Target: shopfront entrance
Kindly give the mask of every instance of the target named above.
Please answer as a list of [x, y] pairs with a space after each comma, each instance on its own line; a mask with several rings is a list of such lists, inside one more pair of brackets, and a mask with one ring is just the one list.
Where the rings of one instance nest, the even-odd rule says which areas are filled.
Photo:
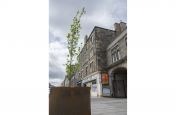
[[97, 96], [97, 87], [96, 80], [92, 80], [94, 81], [90, 81], [86, 83], [85, 84], [86, 87], [90, 87], [91, 88], [90, 92], [91, 96]]

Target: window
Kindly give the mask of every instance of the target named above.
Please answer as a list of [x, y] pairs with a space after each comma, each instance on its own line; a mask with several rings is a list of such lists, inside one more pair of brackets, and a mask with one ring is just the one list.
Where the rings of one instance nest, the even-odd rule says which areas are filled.
[[125, 39], [126, 47], [127, 45], [127, 36]]
[[112, 57], [112, 62], [115, 62], [115, 54], [113, 52]]
[[94, 40], [93, 36], [91, 36], [91, 37], [91, 41], [93, 44]]
[[96, 80], [94, 80], [93, 79], [92, 84], [96, 84]]
[[84, 51], [83, 58], [83, 62], [85, 62], [86, 58], [86, 53]]
[[90, 73], [93, 72], [93, 62], [91, 62], [90, 65]]
[[115, 49], [112, 49], [111, 54], [112, 52], [112, 62], [115, 62]]
[[80, 71], [78, 75], [80, 77], [81, 76], [80, 73]]
[[83, 72], [84, 70], [82, 68], [81, 74], [81, 78], [83, 78]]
[[112, 62], [113, 63], [119, 60], [120, 58], [120, 52], [118, 46], [115, 47], [115, 48], [111, 50]]
[[120, 58], [120, 53], [118, 49], [116, 51], [116, 60], [117, 62]]
[[89, 42], [87, 42], [86, 47], [86, 52], [89, 48]]
[[93, 63], [90, 63], [90, 74], [92, 71], [91, 72], [92, 64]]
[[93, 48], [90, 52], [90, 59], [93, 55]]
[[93, 72], [93, 66], [94, 68], [93, 63], [93, 61], [91, 65], [92, 65], [91, 71]]
[[88, 67], [86, 67], [86, 76], [88, 73]]

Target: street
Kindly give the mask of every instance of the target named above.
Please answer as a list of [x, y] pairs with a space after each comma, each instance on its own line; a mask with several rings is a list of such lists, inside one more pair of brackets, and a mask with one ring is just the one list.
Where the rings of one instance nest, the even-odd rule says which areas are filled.
[[108, 98], [103, 97], [99, 98], [93, 97], [91, 99], [91, 115], [127, 115], [127, 99], [121, 98], [110, 98], [106, 97]]

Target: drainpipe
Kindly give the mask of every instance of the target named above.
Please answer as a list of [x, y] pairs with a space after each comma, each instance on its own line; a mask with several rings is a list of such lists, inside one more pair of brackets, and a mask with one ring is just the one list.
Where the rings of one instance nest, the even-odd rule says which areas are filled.
[[111, 73], [108, 75], [110, 75], [109, 80], [110, 91], [112, 98], [113, 96], [113, 83], [112, 85], [113, 77], [113, 73], [109, 72]]

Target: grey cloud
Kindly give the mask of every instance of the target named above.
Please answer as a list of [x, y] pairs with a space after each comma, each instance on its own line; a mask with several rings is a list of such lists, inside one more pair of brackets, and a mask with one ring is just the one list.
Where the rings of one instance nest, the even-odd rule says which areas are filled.
[[65, 75], [65, 72], [63, 64], [65, 63], [65, 59], [66, 51], [65, 45], [62, 44], [58, 41], [54, 41], [50, 43], [49, 56], [49, 77], [50, 81], [53, 81], [58, 80], [62, 81]]
[[[67, 33], [73, 17], [78, 9], [85, 7], [87, 12], [85, 16], [86, 17], [90, 17], [97, 14], [100, 15], [105, 12], [109, 13], [108, 18], [112, 18], [113, 22], [111, 22], [111, 19], [108, 23], [104, 23], [98, 24], [94, 21], [92, 20], [100, 20], [98, 19], [102, 17], [94, 17], [91, 20], [87, 19], [83, 20], [87, 23], [82, 22], [81, 38], [82, 39], [85, 34], [89, 34], [95, 25], [96, 26], [100, 26], [113, 29], [113, 23], [115, 23], [115, 21], [119, 21], [122, 20], [126, 22], [126, 17], [127, 13], [126, 8], [126, 0], [50, 0], [50, 3], [49, 7], [50, 11], [49, 10], [50, 16], [50, 27], [56, 31], [62, 31], [64, 35], [62, 38], [66, 36], [66, 32]], [[62, 35], [57, 35], [60, 36]]]
[[65, 45], [66, 45], [66, 40], [65, 40], [61, 38], [57, 36], [59, 35], [55, 36], [50, 30], [49, 33], [49, 43], [54, 42], [59, 42]]
[[50, 56], [49, 69], [49, 79], [63, 79], [65, 75], [65, 71], [64, 70], [61, 66], [61, 65], [56, 62], [59, 61], [57, 57], [52, 55]]
[[63, 70], [62, 72], [60, 68], [56, 69], [57, 68], [53, 68], [51, 69], [50, 69], [49, 73], [50, 79], [63, 79], [65, 74], [64, 74]]
[[52, 85], [56, 86], [60, 86], [63, 80], [64, 79], [50, 79], [50, 81], [49, 81]]

